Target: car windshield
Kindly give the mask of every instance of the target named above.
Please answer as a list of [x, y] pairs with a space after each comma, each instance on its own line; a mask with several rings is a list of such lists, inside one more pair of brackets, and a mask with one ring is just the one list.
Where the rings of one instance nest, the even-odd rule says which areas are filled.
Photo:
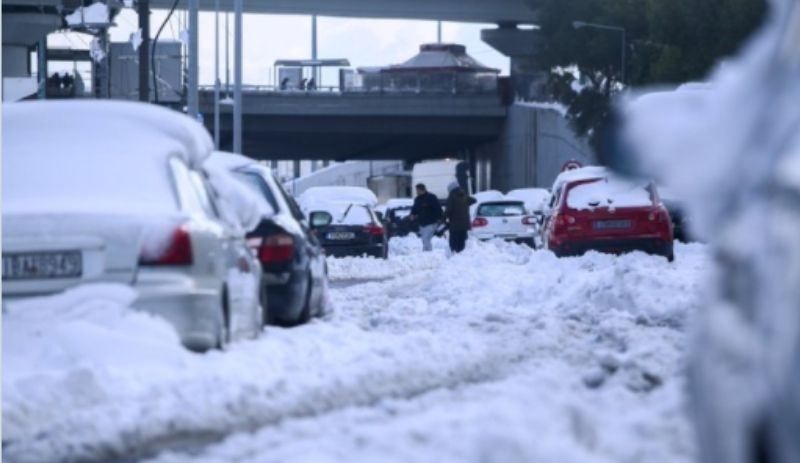
[[328, 204], [318, 210], [324, 210], [330, 213], [333, 218], [333, 224], [344, 225], [363, 225], [375, 223], [372, 213], [366, 206], [354, 204], [335, 203], [337, 204]]
[[478, 216], [487, 217], [500, 217], [524, 215], [526, 212], [522, 202], [496, 202], [492, 203], [485, 203], [479, 206], [477, 214]]
[[257, 173], [239, 170], [234, 172], [236, 178], [242, 181], [246, 185], [258, 194], [258, 196], [266, 200], [273, 210], [277, 211], [281, 210], [273, 193], [264, 180]]
[[652, 187], [645, 183], [636, 183], [613, 177], [605, 177], [578, 184], [568, 189], [566, 197], [567, 208], [579, 210], [603, 207], [643, 207], [653, 205]]

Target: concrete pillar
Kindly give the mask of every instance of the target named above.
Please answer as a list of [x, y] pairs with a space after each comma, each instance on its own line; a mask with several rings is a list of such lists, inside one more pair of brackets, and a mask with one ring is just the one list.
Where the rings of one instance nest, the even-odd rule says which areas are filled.
[[486, 29], [481, 31], [481, 37], [484, 42], [511, 59], [511, 75], [512, 85], [516, 98], [527, 100], [533, 100], [542, 99], [546, 93], [547, 70], [542, 68], [538, 62], [538, 53], [542, 45], [542, 41], [539, 31], [531, 29], [520, 29], [514, 24], [501, 24], [495, 29]]

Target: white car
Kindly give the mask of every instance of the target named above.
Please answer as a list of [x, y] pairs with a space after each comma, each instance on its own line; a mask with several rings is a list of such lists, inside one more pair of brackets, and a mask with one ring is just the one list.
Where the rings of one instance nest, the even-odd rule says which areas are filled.
[[472, 222], [471, 236], [481, 240], [500, 239], [526, 244], [532, 248], [536, 248], [536, 237], [538, 233], [538, 219], [527, 212], [523, 202], [516, 200], [498, 200], [477, 203], [475, 216]]
[[105, 101], [51, 101], [3, 104], [3, 169], [2, 173], [3, 217], [3, 298], [12, 298], [52, 294], [86, 283], [107, 282], [130, 285], [139, 293], [133, 307], [166, 318], [175, 328], [185, 346], [196, 351], [225, 345], [229, 340], [259, 335], [263, 320], [259, 294], [260, 266], [245, 242], [241, 227], [222, 219], [217, 198], [206, 174], [199, 167], [214, 147], [204, 128], [184, 115], [152, 105]]
[[531, 214], [542, 214], [547, 207], [550, 197], [550, 191], [544, 188], [524, 188], [509, 191], [506, 195], [506, 198], [511, 199], [519, 200], [523, 201], [527, 210]]

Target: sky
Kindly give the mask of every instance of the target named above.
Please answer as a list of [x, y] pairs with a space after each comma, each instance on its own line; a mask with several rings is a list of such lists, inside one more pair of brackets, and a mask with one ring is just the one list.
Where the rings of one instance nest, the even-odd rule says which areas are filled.
[[[386, 65], [400, 63], [410, 58], [418, 52], [420, 44], [437, 41], [437, 24], [433, 21], [405, 20], [390, 20], [320, 17], [318, 21], [318, 53], [320, 58], [348, 58], [353, 67]], [[295, 15], [267, 15], [247, 14], [244, 18], [243, 80], [245, 84], [262, 85], [272, 84], [274, 62], [278, 59], [302, 59], [311, 57], [311, 17]], [[443, 27], [443, 41], [466, 45], [468, 53], [484, 64], [501, 70], [504, 74], [508, 74], [509, 60], [480, 40], [480, 30], [494, 26], [444, 22]], [[214, 80], [215, 13], [200, 13], [200, 84], [213, 84]], [[111, 41], [128, 41], [131, 34], [138, 29], [136, 12], [126, 8], [115, 19], [117, 26], [111, 30]], [[49, 38], [49, 47], [88, 48], [91, 36], [72, 33], [53, 33]], [[185, 29], [185, 13], [177, 10], [162, 34], [163, 39], [179, 39], [181, 30]], [[225, 78], [224, 15], [220, 15], [220, 73], [224, 84]], [[166, 16], [166, 11], [156, 10], [151, 14], [151, 34], [154, 35]], [[72, 65], [67, 63], [59, 65], [52, 64], [49, 72], [72, 69]], [[232, 51], [233, 39], [233, 15], [230, 15], [230, 45]], [[331, 85], [335, 83], [326, 74], [323, 84]], [[231, 50], [230, 61], [232, 79], [233, 54]]]

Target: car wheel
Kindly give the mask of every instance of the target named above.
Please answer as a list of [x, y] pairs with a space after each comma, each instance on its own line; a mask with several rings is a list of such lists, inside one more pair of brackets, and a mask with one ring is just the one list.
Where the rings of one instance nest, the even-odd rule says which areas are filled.
[[222, 298], [221, 302], [222, 306], [222, 322], [220, 325], [217, 340], [217, 347], [219, 350], [223, 350], [229, 345], [231, 340], [230, 325], [230, 316], [228, 291], [226, 286], [222, 291]]
[[271, 322], [268, 309], [268, 294], [266, 285], [262, 283], [259, 299], [260, 297], [260, 301], [262, 312], [262, 327], [266, 326]]
[[304, 306], [298, 319], [298, 325], [305, 324], [309, 322], [311, 318], [311, 307], [312, 301], [311, 297], [313, 293], [313, 279], [310, 270], [307, 276], [308, 282]]

